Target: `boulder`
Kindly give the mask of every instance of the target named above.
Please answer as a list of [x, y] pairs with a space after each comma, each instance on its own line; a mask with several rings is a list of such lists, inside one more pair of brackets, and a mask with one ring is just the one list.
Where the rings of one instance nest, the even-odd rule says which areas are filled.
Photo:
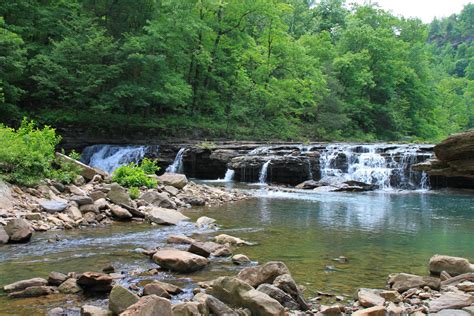
[[371, 289], [362, 288], [358, 290], [357, 295], [358, 301], [361, 306], [366, 307], [379, 306], [383, 306], [385, 302], [385, 299], [379, 295], [379, 291]]
[[93, 179], [95, 175], [99, 175], [103, 177], [107, 177], [108, 175], [106, 172], [99, 169], [93, 168], [82, 163], [63, 154], [56, 152], [56, 157], [59, 159], [68, 163], [71, 163], [78, 167], [80, 171], [80, 173], [84, 178], [88, 180], [92, 180]]
[[71, 218], [76, 221], [82, 219], [82, 213], [77, 206], [73, 205], [67, 209], [66, 214]]
[[165, 288], [158, 283], [153, 282], [144, 286], [143, 293], [143, 295], [156, 295], [160, 297], [169, 298], [167, 299], [171, 298], [171, 295], [167, 292]]
[[30, 240], [31, 238], [33, 229], [27, 221], [23, 219], [11, 219], [4, 228], [5, 232], [8, 234], [9, 238], [9, 242], [26, 242]]
[[139, 301], [139, 297], [137, 295], [120, 285], [115, 285], [112, 289], [110, 293], [109, 299], [109, 303], [108, 307], [113, 313], [118, 315], [125, 311], [129, 307]]
[[50, 286], [46, 286], [42, 285], [44, 286], [35, 286], [27, 287], [26, 289], [19, 291], [9, 293], [8, 297], [15, 298], [24, 298], [35, 297], [44, 296], [52, 294], [56, 292], [55, 288]]
[[89, 195], [94, 201], [94, 202], [101, 199], [105, 199], [106, 198], [106, 194], [103, 191], [99, 190], [94, 190], [96, 191], [92, 191]]
[[229, 304], [236, 306], [248, 308], [254, 315], [267, 315], [284, 316], [284, 307], [276, 300], [264, 293], [256, 290], [246, 282], [232, 277], [220, 277], [212, 282], [210, 287], [205, 292], [214, 296], [218, 299]]
[[85, 205], [81, 205], [79, 208], [81, 212], [81, 213], [86, 214], [84, 213], [92, 212], [98, 214], [99, 212], [99, 210], [96, 204], [83, 204]]
[[140, 199], [145, 201], [157, 207], [161, 207], [169, 209], [177, 209], [176, 203], [172, 201], [166, 193], [160, 193], [155, 190], [149, 190], [140, 196]]
[[172, 244], [191, 244], [195, 242], [195, 240], [189, 237], [182, 235], [170, 235], [169, 237], [168, 235], [166, 242]]
[[149, 283], [152, 284], [157, 284], [170, 294], [174, 295], [183, 292], [183, 290], [179, 287], [175, 285], [164, 282], [159, 282], [161, 281], [154, 280], [153, 283]]
[[402, 302], [403, 299], [399, 292], [397, 291], [384, 290], [377, 294], [379, 295], [387, 301], [389, 302], [398, 303]]
[[3, 226], [0, 225], [0, 245], [3, 244], [4, 244], [8, 243], [9, 239], [9, 237]]
[[58, 287], [59, 292], [65, 294], [76, 294], [82, 292], [82, 288], [77, 284], [77, 280], [74, 278], [70, 278], [66, 280]]
[[434, 313], [446, 309], [457, 309], [469, 306], [474, 303], [474, 298], [472, 295], [460, 292], [447, 292], [440, 294], [442, 295], [433, 300], [429, 304], [429, 309], [430, 313]]
[[197, 241], [192, 244], [191, 245], [188, 250], [189, 252], [205, 257], [209, 257], [212, 253], [212, 255], [219, 254], [215, 256], [226, 256], [230, 255], [230, 250], [226, 246], [213, 242], [197, 242]]
[[107, 310], [96, 306], [90, 305], [85, 305], [81, 307], [81, 316], [109, 316], [110, 312]]
[[164, 173], [164, 174], [158, 177], [157, 178], [160, 184], [167, 185], [180, 189], [184, 188], [188, 182], [188, 181], [185, 175], [181, 174], [169, 173]]
[[199, 228], [212, 227], [216, 226], [215, 225], [216, 220], [212, 218], [205, 216], [201, 216], [203, 217], [198, 218], [196, 222], [196, 226]]
[[291, 310], [298, 310], [299, 308], [299, 304], [288, 294], [284, 292], [284, 291], [273, 285], [267, 284], [262, 284], [258, 286], [257, 290], [266, 294], [272, 298], [278, 301], [282, 306], [290, 309]]
[[263, 265], [253, 267], [249, 267], [241, 270], [237, 276], [237, 278], [245, 282], [254, 287], [257, 287], [261, 284], [265, 283], [272, 284], [275, 279], [279, 276], [285, 274], [290, 274], [290, 272], [286, 265], [282, 262], [273, 261], [275, 262], [269, 262]]
[[107, 194], [107, 198], [112, 202], [118, 205], [125, 204], [123, 205], [131, 206], [131, 199], [127, 190], [118, 184], [113, 182], [110, 186], [110, 190]]
[[352, 313], [352, 316], [384, 316], [386, 315], [384, 306], [375, 306], [370, 308], [369, 308], [356, 311], [357, 312]]
[[471, 272], [474, 272], [474, 264], [471, 264], [467, 259], [459, 257], [446, 256], [442, 255], [435, 255], [430, 259], [429, 266], [430, 272], [434, 274], [440, 274], [443, 270], [453, 276]]
[[25, 289], [29, 287], [45, 286], [49, 283], [46, 279], [40, 278], [33, 278], [31, 279], [23, 280], [12, 283], [4, 286], [3, 290], [8, 293], [13, 292], [17, 292]]
[[156, 315], [163, 316], [173, 316], [172, 311], [171, 302], [164, 298], [159, 297], [155, 295], [148, 295], [150, 296], [145, 296], [139, 299], [139, 301], [127, 308], [120, 316], [152, 316]]
[[187, 273], [197, 271], [202, 269], [207, 266], [209, 262], [206, 258], [184, 251], [173, 249], [165, 249], [159, 250], [153, 255], [153, 260], [163, 268], [182, 273]]
[[172, 306], [172, 310], [173, 316], [198, 316], [205, 315], [205, 306], [202, 304], [198, 302], [182, 302]]
[[233, 263], [237, 265], [241, 265], [246, 264], [251, 262], [251, 260], [246, 256], [242, 254], [237, 254], [233, 256], [232, 257], [231, 259]]
[[164, 225], [176, 225], [180, 222], [186, 220], [190, 219], [189, 218], [177, 211], [170, 209], [161, 208], [153, 207], [148, 213], [146, 217], [149, 221], [159, 224]]
[[93, 272], [84, 272], [77, 280], [77, 284], [86, 291], [91, 292], [110, 292], [112, 288], [112, 281], [113, 281], [112, 277], [106, 274]]
[[64, 211], [68, 206], [68, 204], [64, 202], [60, 201], [50, 200], [41, 200], [40, 199], [39, 204], [43, 210], [49, 213], [55, 213]]
[[133, 217], [131, 213], [127, 210], [124, 208], [117, 205], [110, 205], [110, 210], [113, 216], [118, 219], [121, 220], [128, 220], [132, 218]]
[[221, 301], [213, 296], [203, 293], [199, 293], [194, 296], [193, 300], [199, 302], [207, 307], [208, 311], [213, 314], [215, 315], [238, 316], [239, 314], [235, 312], [229, 307]]
[[59, 272], [54, 272], [54, 271], [50, 273], [48, 277], [48, 284], [54, 286], [58, 286], [64, 282], [67, 278], [68, 277], [64, 274]]
[[70, 200], [77, 203], [80, 206], [89, 204], [93, 204], [94, 201], [89, 196], [85, 195], [75, 195], [71, 197]]
[[248, 245], [252, 245], [252, 244], [239, 238], [225, 234], [221, 234], [219, 235], [214, 237], [214, 239], [217, 243], [234, 245], [241, 246]]
[[300, 305], [300, 310], [308, 310], [309, 307], [304, 298], [296, 283], [290, 274], [286, 273], [278, 276], [274, 279], [273, 284], [274, 285], [288, 294]]
[[415, 275], [403, 273], [396, 273], [398, 274], [393, 274], [389, 276], [388, 284], [390, 288], [395, 290], [401, 293], [409, 289], [414, 288], [422, 288], [427, 286], [435, 290], [439, 290], [441, 284], [440, 279], [432, 277]]

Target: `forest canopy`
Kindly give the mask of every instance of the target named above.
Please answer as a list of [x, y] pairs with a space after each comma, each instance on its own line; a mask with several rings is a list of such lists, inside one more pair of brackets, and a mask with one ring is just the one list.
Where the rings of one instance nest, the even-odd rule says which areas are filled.
[[467, 4], [460, 13], [425, 24], [418, 20], [395, 16], [375, 5], [350, 5], [342, 0], [16, 0], [0, 2], [0, 122], [15, 126], [25, 117], [58, 127], [79, 128], [113, 133], [119, 126], [121, 132], [152, 131], [167, 136], [227, 137], [232, 138], [314, 140], [416, 140], [436, 141], [452, 133], [474, 127], [474, 4]]

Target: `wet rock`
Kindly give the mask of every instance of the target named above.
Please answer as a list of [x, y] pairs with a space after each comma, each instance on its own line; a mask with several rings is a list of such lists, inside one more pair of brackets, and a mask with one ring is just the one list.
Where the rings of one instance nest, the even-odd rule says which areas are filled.
[[93, 200], [89, 196], [83, 195], [75, 195], [71, 197], [70, 200], [77, 203], [80, 206], [89, 204], [93, 204]]
[[68, 277], [64, 274], [59, 272], [54, 272], [54, 271], [50, 273], [48, 277], [48, 284], [54, 286], [58, 286], [64, 282], [67, 278]]
[[436, 290], [439, 290], [441, 284], [438, 278], [423, 276], [419, 276], [410, 274], [402, 273], [394, 274], [389, 276], [388, 284], [392, 289], [396, 290], [400, 293], [412, 288], [422, 288], [426, 286]]
[[154, 315], [167, 316], [172, 316], [172, 310], [170, 301], [164, 298], [159, 297], [155, 295], [148, 295], [150, 296], [145, 296], [139, 299], [140, 300], [126, 309], [120, 316], [150, 316]]
[[4, 286], [3, 290], [8, 293], [21, 291], [29, 287], [46, 286], [48, 283], [46, 279], [40, 278], [33, 278], [31, 279], [23, 280], [12, 283]]
[[301, 311], [302, 310], [306, 310], [310, 309], [304, 298], [296, 283], [293, 279], [289, 273], [285, 274], [284, 274], [277, 276], [273, 282], [273, 286], [274, 285], [282, 290], [286, 293], [290, 295], [300, 306]]
[[129, 290], [120, 285], [115, 285], [112, 289], [110, 293], [109, 299], [109, 303], [108, 307], [113, 313], [118, 315], [125, 311], [129, 307], [139, 301], [139, 297]]
[[55, 288], [50, 286], [30, 286], [32, 287], [28, 287], [25, 289], [20, 291], [10, 292], [8, 296], [12, 298], [21, 298], [36, 297], [48, 295], [52, 294], [56, 292]]
[[177, 211], [170, 209], [161, 208], [157, 208], [155, 207], [149, 211], [146, 217], [149, 221], [159, 224], [164, 225], [176, 225], [180, 222], [186, 220], [190, 219], [189, 218]]
[[241, 246], [248, 245], [252, 245], [252, 244], [239, 238], [232, 236], [224, 234], [221, 234], [213, 238], [218, 243], [223, 244], [227, 244]]
[[254, 287], [257, 287], [261, 284], [265, 283], [272, 284], [275, 279], [279, 276], [285, 274], [290, 274], [290, 272], [286, 265], [282, 262], [275, 261], [273, 262], [269, 262], [263, 265], [253, 267], [249, 267], [241, 270], [237, 276], [237, 278], [245, 282]]
[[110, 210], [113, 216], [118, 219], [121, 220], [128, 220], [132, 218], [133, 217], [131, 213], [127, 210], [124, 208], [117, 205], [110, 205]]
[[385, 316], [385, 308], [382, 306], [375, 306], [373, 307], [357, 311], [353, 313], [352, 312], [352, 316]]
[[213, 242], [195, 242], [189, 247], [188, 251], [190, 252], [208, 258], [211, 254], [215, 255], [214, 254], [223, 249], [227, 250], [223, 252], [219, 252], [220, 256], [225, 256], [230, 254], [230, 250], [226, 247], [220, 244]]
[[107, 194], [107, 198], [112, 202], [118, 205], [124, 204], [125, 205], [131, 206], [131, 200], [128, 191], [117, 183], [112, 183], [110, 186], [110, 190]]
[[360, 289], [359, 289], [357, 294], [358, 300], [361, 306], [366, 307], [379, 306], [383, 306], [385, 302], [385, 299], [379, 295], [379, 291], [370, 289], [362, 288]]
[[19, 243], [23, 242], [27, 242], [31, 239], [32, 233], [32, 229], [30, 225], [26, 220], [22, 219], [11, 219], [4, 228], [5, 232], [8, 234], [9, 238], [9, 242], [15, 242]]
[[215, 315], [238, 316], [239, 315], [235, 312], [229, 307], [221, 301], [213, 296], [203, 293], [199, 293], [194, 296], [193, 300], [199, 302], [204, 305], [206, 306], [210, 313], [214, 314]]
[[239, 265], [247, 264], [251, 262], [251, 260], [246, 256], [242, 254], [237, 254], [233, 256], [232, 257], [231, 259], [234, 264]]
[[55, 213], [64, 211], [68, 206], [68, 204], [64, 202], [60, 201], [50, 200], [41, 200], [40, 199], [39, 204], [43, 210], [49, 213]]
[[165, 249], [163, 250], [158, 250], [153, 256], [153, 260], [163, 268], [173, 271], [185, 273], [197, 271], [203, 269], [209, 262], [206, 258], [184, 251], [173, 249]]
[[182, 189], [187, 185], [188, 181], [185, 175], [181, 174], [169, 173], [164, 173], [164, 174], [158, 177], [157, 178], [159, 183], [165, 185], [169, 185], [178, 189]]
[[167, 299], [171, 298], [171, 295], [159, 284], [154, 282], [146, 285], [145, 286], [143, 290], [143, 295], [156, 295], [160, 297], [169, 298]]
[[291, 310], [298, 310], [299, 308], [299, 304], [288, 294], [284, 292], [284, 291], [273, 285], [267, 284], [262, 284], [258, 286], [257, 290], [266, 294], [272, 298], [278, 301], [282, 306], [290, 309]]
[[81, 307], [81, 316], [109, 316], [110, 314], [108, 310], [96, 306], [90, 305], [85, 305]]
[[91, 292], [110, 292], [112, 288], [112, 281], [113, 281], [112, 277], [106, 274], [93, 272], [84, 272], [77, 280], [77, 284], [86, 291]]
[[469, 306], [474, 302], [474, 296], [460, 292], [446, 292], [441, 294], [441, 296], [433, 300], [429, 304], [429, 309], [430, 313], [434, 313], [446, 309], [457, 309]]
[[474, 265], [470, 263], [467, 259], [458, 257], [447, 256], [441, 255], [435, 255], [430, 259], [429, 266], [430, 272], [434, 274], [440, 274], [443, 270], [453, 276], [471, 272], [474, 272]]
[[59, 292], [65, 294], [76, 294], [82, 292], [82, 288], [77, 284], [77, 280], [74, 278], [69, 278], [63, 282], [58, 288]]
[[56, 152], [56, 157], [61, 160], [69, 163], [73, 163], [75, 166], [79, 168], [80, 172], [80, 173], [84, 178], [88, 180], [92, 180], [93, 179], [95, 175], [100, 175], [107, 178], [108, 174], [100, 169], [96, 169], [86, 165], [78, 161], [60, 153]]
[[157, 207], [160, 207], [170, 209], [177, 209], [176, 203], [172, 201], [166, 193], [160, 193], [155, 190], [149, 190], [140, 196], [140, 199], [145, 201]]
[[198, 302], [182, 302], [172, 306], [172, 310], [173, 316], [199, 316], [204, 315], [204, 311], [205, 307], [201, 304]]
[[9, 237], [3, 226], [0, 225], [0, 245], [3, 244], [4, 244], [8, 243]]
[[176, 244], [191, 244], [195, 242], [195, 240], [189, 237], [182, 235], [172, 235], [168, 236], [166, 241], [167, 243]]
[[254, 315], [267, 315], [284, 316], [284, 308], [278, 301], [270, 297], [264, 293], [256, 290], [251, 286], [245, 282], [236, 278], [228, 277], [220, 277], [212, 282], [210, 288], [206, 289], [206, 293], [212, 295], [226, 303], [236, 306], [248, 308]]
[[196, 226], [199, 228], [212, 227], [216, 226], [215, 225], [216, 220], [212, 218], [205, 216], [201, 216], [203, 217], [198, 218], [196, 222]]

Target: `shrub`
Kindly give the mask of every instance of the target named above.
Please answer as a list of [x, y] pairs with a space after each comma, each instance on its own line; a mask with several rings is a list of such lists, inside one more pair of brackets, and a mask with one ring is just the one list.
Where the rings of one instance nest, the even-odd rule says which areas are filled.
[[55, 147], [60, 141], [60, 136], [56, 135], [55, 130], [48, 126], [46, 126], [42, 129], [37, 128], [34, 122], [23, 119], [20, 127], [16, 130], [0, 124], [0, 177], [7, 181], [23, 185], [31, 186], [36, 184], [41, 180], [50, 175], [52, 162], [55, 160]]
[[132, 187], [128, 190], [130, 198], [134, 200], [138, 198], [140, 196], [140, 192], [139, 188], [135, 187]]
[[216, 148], [217, 146], [214, 142], [205, 140], [201, 142], [196, 146], [203, 149], [212, 150]]
[[144, 174], [154, 174], [161, 168], [157, 166], [156, 161], [151, 160], [147, 158], [144, 158], [141, 163], [139, 167], [146, 173]]
[[112, 180], [118, 183], [123, 186], [128, 187], [138, 187], [145, 186], [149, 188], [153, 188], [157, 186], [157, 180], [149, 177], [141, 167], [134, 163], [130, 163], [130, 164], [122, 166], [116, 169], [113, 173]]
[[[65, 184], [69, 184], [73, 182], [76, 177], [80, 174], [81, 168], [77, 165], [73, 163], [56, 157], [55, 161], [55, 165], [59, 168], [56, 169], [52, 169], [50, 175], [51, 178], [61, 182]], [[73, 159], [79, 160], [81, 155], [73, 150], [68, 156]]]

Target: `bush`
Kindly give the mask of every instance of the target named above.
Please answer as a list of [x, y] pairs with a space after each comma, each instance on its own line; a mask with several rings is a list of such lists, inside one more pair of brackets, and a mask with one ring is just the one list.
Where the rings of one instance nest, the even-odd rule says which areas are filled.
[[139, 188], [135, 187], [132, 187], [128, 190], [130, 198], [134, 200], [138, 198], [140, 196], [140, 192]]
[[0, 124], [0, 177], [9, 182], [30, 186], [37, 184], [39, 181], [49, 176], [51, 172], [51, 167], [55, 157], [55, 147], [60, 141], [60, 136], [56, 135], [55, 130], [48, 126], [46, 126], [42, 129], [37, 128], [34, 122], [23, 119], [20, 127], [16, 130]]
[[145, 186], [149, 188], [155, 188], [157, 185], [157, 180], [149, 177], [141, 167], [134, 163], [129, 164], [118, 168], [113, 172], [112, 180], [118, 183], [123, 186], [131, 188], [132, 187], [138, 187]]
[[144, 158], [141, 163], [139, 167], [146, 173], [144, 174], [154, 174], [161, 168], [156, 165], [156, 161], [151, 160], [147, 158]]

